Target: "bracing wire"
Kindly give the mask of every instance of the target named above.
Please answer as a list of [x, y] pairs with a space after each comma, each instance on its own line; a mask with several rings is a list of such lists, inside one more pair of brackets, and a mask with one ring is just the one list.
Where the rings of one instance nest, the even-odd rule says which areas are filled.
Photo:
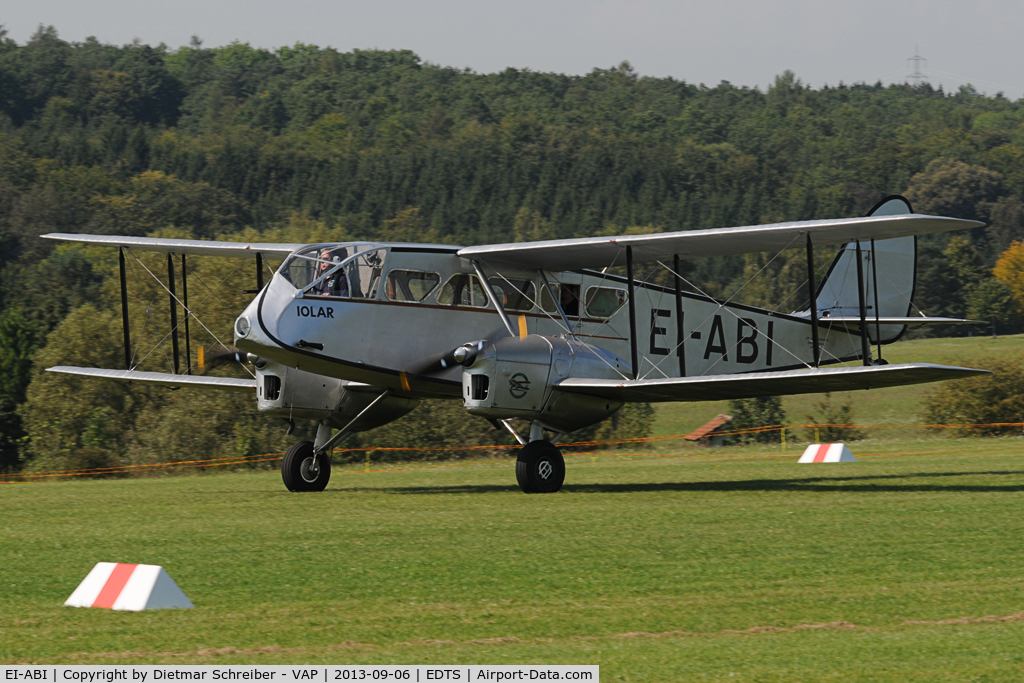
[[[797, 235], [781, 250], [776, 253], [764, 265], [725, 300], [721, 300], [714, 298], [676, 271], [662, 260], [657, 258], [656, 262], [667, 271], [677, 277], [699, 294], [718, 304], [717, 308], [700, 322], [696, 327], [701, 327], [715, 315], [724, 309], [728, 314], [739, 320], [739, 316], [729, 308], [729, 303], [746, 287], [786, 250], [790, 248], [801, 236]], [[784, 346], [772, 340], [768, 340], [766, 332], [760, 329], [756, 329], [756, 334], [791, 356], [799, 363], [809, 368], [813, 367], [791, 350]], [[703, 371], [701, 375], [705, 375], [721, 361], [724, 356]], [[677, 352], [679, 347], [686, 340], [677, 340], [676, 346], [671, 351]], [[671, 354], [657, 363], [658, 366], [671, 356]], [[730, 349], [735, 349], [739, 342]], [[659, 367], [659, 371], [663, 372]]]
[[[147, 271], [160, 286], [180, 305], [187, 311], [189, 310], [181, 301], [129, 248], [125, 250], [139, 263], [141, 267]], [[194, 309], [190, 309], [193, 311], [191, 317], [203, 327], [206, 332], [225, 348], [229, 347], [194, 313]], [[248, 374], [254, 377], [256, 375], [243, 364], [242, 366]], [[218, 285], [218, 289], [227, 278], [231, 276], [235, 271], [234, 270]], [[165, 336], [158, 344], [162, 343]], [[144, 357], [139, 364], [146, 359]], [[152, 353], [151, 351], [146, 357]], [[235, 270], [239, 269], [236, 266]]]
[[[540, 294], [537, 300], [533, 300], [525, 293], [521, 291], [499, 271], [495, 270], [496, 275], [506, 282], [521, 294], [557, 325], [560, 329], [565, 330], [568, 335], [580, 337], [573, 332], [573, 330], [566, 327], [563, 321], [554, 317], [551, 313], [546, 310], [539, 304]], [[588, 343], [580, 339], [581, 344], [580, 348], [585, 349], [605, 364], [624, 379], [630, 379], [614, 366], [605, 358], [591, 349]], [[561, 282], [554, 278], [556, 283], [561, 285]], [[580, 300], [579, 304], [583, 306], [584, 302]], [[574, 357], [576, 350], [571, 351]], [[606, 281], [603, 277], [601, 282]]]
[[[146, 316], [143, 321], [141, 327], [142, 333], [140, 334], [131, 358], [131, 370], [136, 367], [159, 347], [162, 351], [169, 368], [173, 367], [165, 349], [161, 346], [163, 339], [159, 340], [153, 348], [142, 360], [135, 362], [135, 360], [138, 355], [146, 330], [146, 323], [151, 322], [154, 330], [155, 336], [160, 336], [154, 321], [151, 319], [152, 305], [156, 298], [154, 295], [146, 304]], [[126, 260], [126, 262], [136, 284], [137, 289], [141, 292], [142, 286], [135, 272], [131, 262]], [[145, 301], [140, 295], [137, 300]]]

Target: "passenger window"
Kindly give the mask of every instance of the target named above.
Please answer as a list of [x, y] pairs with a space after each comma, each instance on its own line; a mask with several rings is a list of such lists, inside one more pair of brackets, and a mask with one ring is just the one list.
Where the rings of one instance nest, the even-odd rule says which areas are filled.
[[436, 288], [440, 281], [439, 274], [432, 272], [405, 270], [392, 270], [387, 278], [385, 294], [389, 300], [396, 301], [421, 302]]
[[502, 302], [503, 308], [510, 311], [528, 311], [534, 309], [535, 295], [535, 287], [533, 282], [529, 280], [513, 279], [506, 279], [499, 277], [493, 277], [489, 279], [489, 283], [498, 300]]
[[437, 303], [441, 305], [454, 306], [463, 306], [485, 308], [488, 304], [487, 296], [478, 278], [474, 275], [458, 273], [450, 278], [441, 288], [436, 297]]
[[[578, 285], [564, 284], [551, 284], [552, 291], [559, 297], [559, 301], [566, 316], [579, 317], [579, 292], [580, 288]], [[558, 309], [547, 292], [547, 288], [542, 287], [541, 296], [541, 308], [548, 313], [557, 313]]]
[[620, 289], [594, 286], [587, 289], [585, 301], [585, 310], [589, 316], [604, 318], [611, 317], [627, 300], [627, 291]]

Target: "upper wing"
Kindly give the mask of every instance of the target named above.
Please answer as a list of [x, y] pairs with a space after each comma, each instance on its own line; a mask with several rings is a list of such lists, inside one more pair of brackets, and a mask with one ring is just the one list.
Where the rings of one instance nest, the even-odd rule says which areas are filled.
[[458, 253], [462, 257], [515, 267], [556, 271], [626, 265], [625, 247], [632, 247], [634, 262], [666, 261], [676, 254], [685, 259], [766, 251], [776, 252], [791, 247], [803, 247], [805, 235], [810, 234], [814, 245], [844, 244], [855, 240], [884, 239], [978, 227], [985, 224], [975, 221], [915, 214], [902, 214], [843, 219], [806, 221], [728, 228], [607, 237], [600, 237], [475, 246], [461, 249]]
[[238, 391], [255, 391], [257, 384], [254, 378], [242, 379], [187, 375], [180, 375], [164, 373], [65, 366], [48, 367], [47, 372], [52, 372], [90, 377], [149, 383], [170, 387], [193, 387], [197, 386]]
[[212, 255], [234, 257], [251, 256], [257, 254], [269, 255], [283, 258], [304, 245], [303, 244], [238, 242], [156, 238], [58, 233], [51, 233], [40, 236], [45, 239], [68, 241], [117, 247], [126, 247], [135, 249], [179, 254]]
[[812, 369], [625, 381], [596, 379], [568, 378], [557, 385], [559, 390], [595, 396], [616, 401], [632, 402], [702, 401], [881, 388], [954, 379], [990, 373], [984, 370], [921, 363], [817, 369]]

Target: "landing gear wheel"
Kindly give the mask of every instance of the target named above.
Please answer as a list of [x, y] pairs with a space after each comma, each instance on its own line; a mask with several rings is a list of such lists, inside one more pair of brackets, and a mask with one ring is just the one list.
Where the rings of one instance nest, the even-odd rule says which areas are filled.
[[550, 493], [557, 492], [563, 484], [565, 475], [565, 463], [559, 449], [549, 442], [541, 440], [535, 440], [523, 447], [518, 456], [516, 467], [516, 478], [521, 489], [526, 493]]
[[282, 478], [287, 489], [292, 492], [323, 491], [327, 485], [331, 475], [330, 457], [327, 453], [314, 458], [314, 446], [311, 442], [305, 441], [294, 444], [286, 453], [281, 464]]

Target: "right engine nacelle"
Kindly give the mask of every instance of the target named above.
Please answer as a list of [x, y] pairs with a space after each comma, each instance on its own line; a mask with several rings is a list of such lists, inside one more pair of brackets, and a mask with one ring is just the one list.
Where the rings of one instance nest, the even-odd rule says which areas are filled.
[[556, 431], [570, 432], [601, 421], [616, 412], [623, 404], [603, 399], [558, 391], [557, 382], [569, 377], [619, 379], [630, 374], [629, 364], [608, 351], [579, 341], [535, 335], [529, 335], [523, 338], [508, 337], [479, 345], [471, 362], [463, 373], [463, 395], [465, 408], [472, 414], [494, 419], [518, 419], [535, 420]]

